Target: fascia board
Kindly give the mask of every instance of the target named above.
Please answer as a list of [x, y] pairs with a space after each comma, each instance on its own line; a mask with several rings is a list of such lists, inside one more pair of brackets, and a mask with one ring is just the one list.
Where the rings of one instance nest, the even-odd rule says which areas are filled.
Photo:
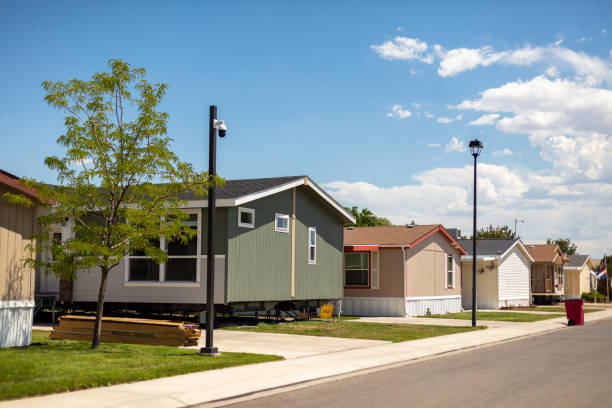
[[305, 184], [304, 178], [300, 178], [291, 182], [278, 186], [240, 197], [235, 199], [234, 205], [236, 206], [268, 196]]
[[512, 246], [501, 255], [500, 256], [501, 259], [510, 253], [514, 247], [518, 245], [519, 249], [525, 254], [528, 260], [532, 263], [534, 262], [534, 258], [532, 257], [524, 246], [520, 241], [521, 240], [517, 240]]
[[[185, 204], [180, 207], [182, 208], [204, 208], [208, 207], [208, 200], [187, 200]], [[235, 199], [216, 199], [216, 207], [231, 207], [236, 206]]]
[[[491, 261], [498, 260], [499, 258], [499, 256], [478, 256], [477, 254], [476, 259], [478, 261]], [[461, 257], [461, 261], [472, 261], [473, 257], [474, 256], [468, 255], [464, 255]]]

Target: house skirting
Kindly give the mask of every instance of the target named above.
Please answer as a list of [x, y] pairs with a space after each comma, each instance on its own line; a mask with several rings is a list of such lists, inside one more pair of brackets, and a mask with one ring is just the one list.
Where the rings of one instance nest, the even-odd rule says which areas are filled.
[[428, 310], [433, 314], [438, 314], [453, 313], [461, 311], [461, 295], [455, 295], [453, 296], [409, 297], [345, 297], [342, 302], [342, 308], [343, 314], [359, 316], [415, 316], [426, 315]]
[[22, 301], [0, 301], [0, 347], [28, 346], [31, 342], [31, 338], [33, 317], [33, 313], [35, 302], [32, 300], [26, 300]]
[[342, 312], [347, 315], [362, 316], [369, 316], [373, 317], [380, 316], [404, 316], [405, 314], [404, 297], [345, 297], [342, 301]]
[[522, 298], [510, 298], [502, 300], [499, 300], [499, 308], [506, 307], [527, 307], [530, 305], [530, 301], [529, 297], [526, 297]]
[[461, 295], [454, 295], [452, 296], [442, 296], [420, 297], [409, 297], [405, 298], [405, 314], [409, 316], [421, 316], [426, 315], [429, 309], [430, 314], [438, 314], [455, 313], [461, 311]]

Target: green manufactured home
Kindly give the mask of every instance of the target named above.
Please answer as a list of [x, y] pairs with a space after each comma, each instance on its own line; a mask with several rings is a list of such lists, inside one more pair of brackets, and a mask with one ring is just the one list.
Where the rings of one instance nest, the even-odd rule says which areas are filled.
[[[341, 299], [343, 295], [343, 224], [354, 221], [351, 214], [306, 176], [235, 180], [228, 180], [223, 188], [217, 190], [215, 254], [215, 302], [221, 310], [245, 311], [250, 310], [272, 310], [279, 302], [291, 302], [297, 307], [316, 306], [325, 302]], [[128, 256], [110, 272], [106, 300], [107, 308], [122, 308], [147, 310], [204, 310], [206, 299], [207, 200], [184, 195], [185, 209], [190, 215], [187, 222], [199, 232], [190, 244], [182, 245], [160, 240], [160, 246], [169, 253], [168, 263], [158, 265], [143, 256]], [[78, 272], [70, 293], [62, 293], [60, 298], [86, 306], [96, 301], [99, 284], [99, 273]], [[69, 237], [70, 228], [69, 224], [57, 231], [63, 240]]]

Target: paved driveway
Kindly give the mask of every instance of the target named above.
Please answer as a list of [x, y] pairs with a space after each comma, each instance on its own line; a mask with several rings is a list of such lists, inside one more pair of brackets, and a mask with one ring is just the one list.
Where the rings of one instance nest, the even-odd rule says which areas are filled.
[[[219, 329], [214, 331], [214, 345], [222, 352], [241, 352], [280, 355], [288, 359], [303, 357], [382, 345], [391, 343], [386, 341], [356, 339], [300, 335], [269, 333], [244, 332]], [[205, 343], [205, 330], [202, 330], [199, 347], [203, 347]]]

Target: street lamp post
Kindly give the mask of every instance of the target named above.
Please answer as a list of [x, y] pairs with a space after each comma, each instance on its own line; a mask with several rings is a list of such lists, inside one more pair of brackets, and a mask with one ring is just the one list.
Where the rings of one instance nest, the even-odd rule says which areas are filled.
[[214, 310], [214, 283], [215, 267], [214, 263], [215, 257], [214, 237], [216, 204], [216, 188], [214, 179], [216, 175], [216, 143], [217, 129], [219, 129], [219, 136], [224, 137], [226, 133], [226, 127], [223, 120], [217, 120], [217, 106], [210, 106], [209, 125], [209, 177], [207, 222], [207, 292], [206, 329], [206, 346], [200, 349], [200, 354], [208, 356], [220, 356], [217, 348], [213, 346], [214, 322], [215, 313]]
[[473, 190], [474, 195], [473, 206], [473, 255], [472, 262], [473, 266], [472, 299], [472, 326], [476, 328], [477, 298], [477, 278], [476, 274], [477, 264], [477, 194], [477, 158], [483, 148], [482, 142], [477, 139], [470, 141], [469, 146], [471, 153], [474, 158], [474, 186]]

